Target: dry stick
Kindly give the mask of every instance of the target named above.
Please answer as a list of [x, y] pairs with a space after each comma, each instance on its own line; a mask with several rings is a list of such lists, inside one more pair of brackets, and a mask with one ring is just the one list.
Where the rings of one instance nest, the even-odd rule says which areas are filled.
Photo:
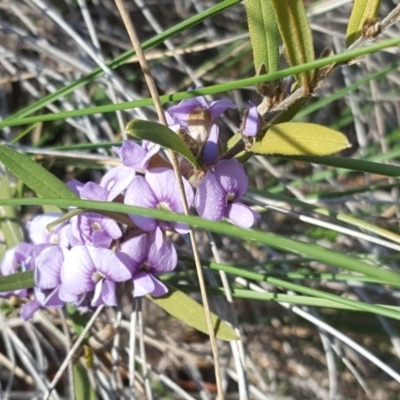
[[[146, 59], [143, 52], [142, 48], [134, 27], [130, 19], [124, 4], [123, 0], [115, 0], [118, 9], [138, 58], [156, 109], [158, 117], [162, 124], [168, 126], [155, 84]], [[205, 314], [215, 366], [215, 372], [218, 395], [220, 400], [224, 399], [217, 345], [212, 323], [209, 306], [205, 285], [202, 268], [193, 229], [191, 227], [189, 231], [196, 268], [198, 276], [201, 294], [205, 311]], [[180, 174], [179, 167], [176, 154], [170, 149], [170, 156], [175, 174], [177, 178], [185, 215], [189, 215], [189, 209], [183, 186], [182, 178]]]
[[100, 305], [97, 309], [74, 344], [64, 361], [58, 370], [56, 374], [51, 382], [44, 400], [48, 400], [50, 396], [52, 391], [70, 362], [73, 356], [82, 342], [91, 327], [100, 313], [104, 307], [104, 305]]

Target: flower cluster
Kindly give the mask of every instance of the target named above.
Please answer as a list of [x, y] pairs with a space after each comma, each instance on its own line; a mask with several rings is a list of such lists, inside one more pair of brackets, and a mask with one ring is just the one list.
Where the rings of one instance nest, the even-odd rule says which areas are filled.
[[[131, 223], [124, 225], [107, 216], [91, 212], [80, 212], [67, 221], [59, 222], [61, 214], [50, 213], [37, 216], [26, 226], [31, 243], [22, 243], [6, 252], [0, 268], [2, 276], [32, 269], [34, 273], [35, 287], [31, 290], [24, 289], [0, 294], [6, 296], [31, 297], [30, 301], [22, 306], [21, 315], [26, 321], [41, 307], [57, 309], [69, 302], [82, 309], [103, 305], [114, 306], [118, 305], [117, 286], [129, 282], [134, 297], [146, 295], [161, 296], [169, 291], [163, 282], [158, 279], [158, 275], [175, 270], [177, 263], [177, 254], [168, 232], [187, 233], [189, 229], [185, 224], [167, 222], [139, 215], [130, 215]], [[235, 159], [220, 159], [220, 145], [215, 120], [229, 108], [236, 108], [228, 99], [209, 103], [199, 97], [184, 101], [165, 112], [170, 127], [190, 143], [190, 148], [203, 165], [202, 176], [194, 186], [190, 178], [181, 177], [188, 205], [195, 208], [199, 216], [206, 219], [218, 221], [226, 218], [238, 226], [250, 228], [259, 216], [239, 200], [247, 190], [248, 179], [243, 166]], [[145, 141], [140, 145], [126, 139], [120, 148], [115, 149], [123, 164], [106, 173], [99, 184], [93, 182], [83, 183], [73, 180], [67, 185], [83, 199], [124, 202], [129, 205], [184, 213], [177, 179], [171, 167], [159, 154], [159, 146]], [[258, 116], [252, 108], [244, 130], [245, 136], [254, 136], [259, 129]], [[199, 171], [190, 171], [194, 174], [201, 175]]]

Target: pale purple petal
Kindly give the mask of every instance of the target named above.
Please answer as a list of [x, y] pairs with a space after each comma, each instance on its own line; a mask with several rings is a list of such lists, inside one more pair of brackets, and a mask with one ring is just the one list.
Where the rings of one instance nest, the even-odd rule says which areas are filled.
[[219, 133], [219, 129], [217, 125], [212, 125], [209, 136], [202, 152], [201, 157], [202, 162], [208, 165], [214, 164], [218, 162], [219, 158], [218, 141]]
[[61, 271], [61, 279], [62, 285], [65, 291], [72, 295], [79, 295], [85, 293], [94, 289], [95, 285], [93, 278], [94, 273], [96, 272], [96, 268], [89, 252], [87, 246], [74, 246], [71, 250], [66, 252], [64, 256], [64, 260]]
[[248, 114], [246, 119], [244, 123], [243, 132], [244, 135], [250, 137], [254, 137], [259, 133], [261, 126], [260, 116], [259, 115], [257, 110], [257, 106], [251, 102], [249, 102], [250, 106]]
[[80, 193], [81, 198], [90, 200], [107, 201], [109, 193], [108, 193], [107, 189], [93, 182], [89, 182], [85, 184]]
[[96, 285], [91, 304], [94, 308], [95, 307], [105, 304], [109, 306], [117, 306], [117, 299], [115, 291], [115, 283], [108, 280], [101, 279]]
[[142, 164], [142, 168], [145, 169], [147, 168], [148, 162], [160, 149], [160, 145], [153, 143], [149, 141], [143, 140], [142, 145], [142, 146], [145, 150], [146, 148], [147, 154], [143, 160]]
[[108, 191], [108, 195], [107, 200], [112, 201], [127, 188], [132, 181], [135, 176], [135, 171], [131, 168], [124, 166], [119, 166], [110, 170], [101, 180], [100, 185]]
[[175, 269], [178, 260], [177, 255], [175, 248], [170, 240], [165, 240], [161, 248], [157, 248], [155, 241], [151, 241], [149, 246], [147, 260], [147, 264], [151, 266], [149, 272], [157, 275], [162, 273], [169, 272]]
[[21, 307], [21, 311], [20, 314], [21, 318], [25, 321], [29, 320], [33, 315], [35, 312], [41, 308], [41, 304], [35, 299], [25, 304]]
[[150, 274], [144, 271], [142, 271], [137, 274], [133, 277], [134, 284], [133, 297], [138, 297], [143, 296], [149, 294], [154, 297], [158, 297], [168, 293], [168, 289], [165, 284], [164, 284], [156, 278]]
[[225, 217], [232, 221], [237, 225], [243, 228], [250, 228], [254, 223], [260, 216], [260, 215], [252, 210], [247, 206], [239, 202], [237, 202], [228, 204], [227, 211], [226, 209]]
[[145, 271], [141, 271], [134, 275], [133, 280], [134, 286], [133, 293], [133, 297], [138, 297], [146, 295], [154, 291], [155, 290], [155, 286], [154, 281], [149, 273]]
[[58, 309], [63, 307], [65, 303], [60, 297], [59, 293], [60, 289], [59, 287], [58, 287], [51, 291], [46, 291], [47, 293], [42, 292], [42, 297], [44, 294], [44, 298], [39, 298], [41, 297], [40, 293], [41, 293], [40, 289], [35, 289], [35, 296], [42, 306], [47, 308]]
[[202, 218], [219, 221], [223, 218], [226, 206], [226, 193], [217, 180], [213, 172], [209, 171], [198, 187], [195, 198], [195, 206], [198, 213]]
[[144, 234], [132, 238], [122, 243], [120, 249], [120, 253], [117, 254], [123, 253], [129, 257], [129, 264], [125, 263], [125, 264], [130, 270], [133, 275], [136, 272], [147, 258], [148, 252], [148, 235]]
[[172, 117], [179, 121], [183, 126], [187, 126], [187, 121], [189, 113], [199, 110], [204, 109], [208, 109], [208, 104], [202, 96], [198, 97], [181, 101], [178, 105], [168, 108], [168, 111]]
[[214, 170], [217, 179], [225, 190], [226, 194], [230, 194], [234, 195], [235, 199], [241, 197], [247, 190], [249, 181], [246, 173], [243, 166], [240, 162], [235, 159], [230, 159], [228, 160], [223, 160], [218, 163]]
[[61, 280], [60, 276], [62, 264], [64, 260], [64, 256], [62, 248], [58, 246], [52, 246], [43, 250], [35, 259], [35, 283], [39, 288], [44, 290], [49, 289], [53, 289], [57, 287], [61, 284]]
[[101, 248], [96, 248], [88, 245], [87, 250], [90, 255], [93, 264], [95, 269], [102, 274], [105, 278], [114, 282], [122, 282], [126, 281], [131, 278], [131, 273], [125, 265], [120, 260], [112, 250]]
[[85, 184], [77, 180], [74, 179], [68, 182], [67, 182], [66, 186], [70, 189], [76, 194], [79, 196], [80, 196], [80, 193], [84, 185]]
[[[158, 202], [151, 188], [144, 178], [140, 176], [136, 176], [128, 188], [125, 197], [125, 204], [148, 208], [155, 208]], [[137, 215], [132, 215], [131, 217], [133, 221], [137, 226], [143, 230], [148, 231], [153, 231], [157, 226], [157, 222], [154, 218], [144, 217]]]
[[59, 234], [62, 228], [66, 226], [66, 221], [53, 227], [49, 231], [46, 226], [53, 222], [62, 217], [63, 213], [46, 213], [48, 214], [43, 214], [36, 217], [31, 221], [27, 223], [27, 229], [29, 233], [29, 237], [34, 244], [59, 244]]
[[143, 169], [143, 161], [147, 154], [146, 150], [136, 143], [128, 140], [124, 140], [119, 154], [121, 158], [122, 162], [124, 166], [132, 168], [136, 170], [140, 170]]
[[228, 100], [219, 100], [212, 102], [209, 107], [209, 110], [211, 114], [212, 121], [214, 121], [220, 116], [228, 109], [236, 109], [236, 108], [235, 104]]

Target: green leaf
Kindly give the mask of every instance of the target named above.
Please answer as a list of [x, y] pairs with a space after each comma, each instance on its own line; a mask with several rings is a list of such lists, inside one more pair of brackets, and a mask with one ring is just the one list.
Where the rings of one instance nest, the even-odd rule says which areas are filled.
[[[298, 66], [308, 62], [314, 61], [314, 51], [312, 34], [304, 5], [302, 0], [271, 0], [275, 11], [275, 15], [280, 34], [284, 44], [286, 54], [291, 66]], [[309, 86], [314, 74], [314, 70], [308, 70], [296, 75], [296, 80], [303, 88], [306, 95], [309, 91]]]
[[265, 65], [267, 72], [276, 72], [279, 68], [279, 63], [280, 59], [279, 54], [279, 34], [272, 6], [271, 0], [245, 0], [244, 4], [246, 9], [247, 19], [253, 55], [254, 65], [256, 73], [258, 73], [262, 65]]
[[349, 147], [351, 147], [345, 135], [332, 129], [316, 124], [309, 123], [288, 122], [271, 126], [261, 140], [254, 143], [251, 147], [251, 151], [258, 154], [263, 154], [302, 155], [316, 155], [320, 156], [327, 155], [337, 152]]
[[354, 43], [358, 38], [362, 36], [363, 29], [365, 25], [369, 21], [372, 23], [375, 18], [377, 14], [380, 3], [380, 0], [354, 0], [353, 6], [349, 21], [347, 28], [346, 37], [346, 45], [347, 47]]
[[186, 145], [183, 140], [177, 134], [167, 127], [161, 124], [150, 121], [142, 120], [132, 120], [127, 124], [126, 130], [129, 134], [139, 139], [148, 140], [170, 149], [182, 155], [196, 167], [200, 168], [197, 160], [193, 154]]
[[38, 195], [43, 197], [52, 198], [67, 198], [74, 199], [78, 197], [65, 184], [44, 168], [25, 155], [21, 154], [14, 150], [3, 145], [0, 145], [0, 162], [2, 162], [10, 172], [16, 176]]
[[74, 391], [74, 398], [77, 400], [96, 400], [96, 394], [89, 380], [86, 369], [80, 365], [73, 365], [73, 369]]
[[[3, 234], [6, 243], [8, 248], [14, 247], [19, 243], [23, 241], [23, 236], [20, 225], [18, 222], [17, 214], [14, 207], [0, 207], [0, 230]], [[7, 199], [12, 198], [10, 184], [7, 173], [0, 178], [0, 198]]]
[[12, 291], [27, 288], [31, 288], [35, 285], [33, 271], [24, 271], [26, 272], [21, 272], [10, 275], [0, 277], [0, 292]]
[[[163, 296], [155, 298], [151, 296], [146, 297], [158, 305], [170, 314], [202, 332], [208, 334], [205, 312], [203, 306], [181, 291], [178, 290], [170, 285], [168, 285], [169, 293]], [[233, 329], [228, 324], [212, 313], [211, 315], [216, 338], [223, 340], [239, 340]]]

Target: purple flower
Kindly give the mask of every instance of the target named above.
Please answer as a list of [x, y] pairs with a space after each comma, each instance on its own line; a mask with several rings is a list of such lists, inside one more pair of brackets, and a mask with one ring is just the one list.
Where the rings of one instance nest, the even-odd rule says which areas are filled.
[[163, 241], [162, 246], [158, 247], [153, 235], [144, 234], [132, 238], [122, 244], [118, 255], [131, 270], [134, 284], [133, 296], [137, 297], [149, 294], [156, 297], [161, 296], [167, 293], [168, 289], [162, 282], [155, 278], [156, 275], [174, 270], [177, 264], [177, 255], [174, 247], [170, 240]]
[[261, 125], [260, 117], [257, 110], [257, 106], [255, 105], [251, 102], [248, 103], [250, 103], [250, 107], [248, 111], [248, 113], [243, 122], [243, 126], [242, 131], [243, 135], [247, 136], [248, 137], [253, 137], [257, 136], [260, 131]]
[[62, 217], [63, 213], [46, 213], [48, 214], [43, 214], [36, 217], [31, 221], [27, 223], [27, 229], [29, 233], [29, 236], [32, 242], [37, 245], [40, 244], [48, 244], [59, 245], [63, 247], [67, 247], [69, 245], [67, 237], [67, 233], [68, 223], [64, 222], [52, 227], [49, 231], [46, 226], [53, 222]]
[[116, 221], [108, 217], [93, 213], [80, 213], [70, 219], [70, 227], [68, 231], [68, 239], [72, 246], [83, 244], [88, 244], [96, 247], [109, 248], [113, 240], [119, 239], [122, 235], [122, 233]]
[[166, 119], [171, 129], [176, 128], [177, 125], [186, 130], [193, 139], [200, 143], [202, 143], [206, 141], [209, 135], [211, 127], [214, 121], [228, 109], [235, 109], [236, 107], [230, 100], [220, 100], [214, 101], [209, 104], [204, 97], [200, 96], [198, 97], [181, 101], [178, 105], [170, 107], [167, 112], [171, 115]]
[[[1, 275], [5, 276], [20, 272], [24, 272], [33, 268], [31, 260], [31, 253], [34, 246], [28, 243], [19, 243], [16, 247], [7, 250], [4, 255], [0, 268]], [[15, 291], [1, 292], [0, 295], [2, 297], [8, 297], [13, 295], [21, 297], [25, 297], [29, 294], [27, 289], [20, 289]]]
[[240, 227], [247, 228], [251, 227], [259, 216], [248, 207], [237, 200], [246, 192], [248, 185], [248, 179], [243, 166], [237, 159], [221, 160], [212, 170], [208, 170], [206, 175], [198, 187], [195, 198], [195, 206], [197, 211], [200, 216], [206, 219], [220, 221], [223, 217], [227, 218]]
[[141, 146], [134, 142], [128, 140], [124, 140], [121, 148], [114, 148], [114, 149], [120, 157], [124, 166], [128, 167], [135, 170], [143, 171], [147, 169], [150, 160], [152, 156], [156, 154], [159, 150], [160, 146], [155, 144], [148, 141], [143, 141]]
[[58, 246], [50, 245], [39, 245], [34, 248], [32, 252], [32, 257], [34, 264], [35, 282], [35, 286], [34, 290], [35, 298], [23, 306], [21, 310], [21, 317], [25, 320], [29, 320], [37, 310], [42, 307], [57, 309], [63, 307], [64, 301], [60, 298], [59, 293], [61, 284], [60, 275], [61, 268], [64, 258], [64, 254], [67, 250]]
[[101, 248], [97, 248], [90, 246], [77, 246], [66, 252], [61, 271], [61, 278], [62, 286], [60, 292], [60, 297], [66, 301], [70, 301], [70, 296], [82, 296], [94, 290], [91, 306], [97, 306], [104, 304], [111, 306], [117, 306], [117, 300], [115, 290], [116, 282], [123, 282], [128, 280], [132, 277], [131, 273], [125, 265], [120, 260], [112, 250]]
[[[176, 178], [173, 171], [165, 168], [156, 168], [146, 172], [145, 177], [140, 176], [136, 176], [126, 191], [125, 204], [141, 207], [159, 209], [183, 213], [183, 207]], [[165, 230], [174, 230], [180, 233], [188, 233], [188, 228], [186, 224], [176, 223], [172, 223], [164, 221], [159, 221], [153, 218], [136, 215], [131, 216], [134, 223], [141, 229], [148, 232], [156, 230], [158, 228]], [[188, 204], [190, 208], [193, 201], [193, 190], [189, 183], [183, 178], [182, 178]], [[160, 232], [156, 232], [157, 242], [160, 246], [162, 238]]]

